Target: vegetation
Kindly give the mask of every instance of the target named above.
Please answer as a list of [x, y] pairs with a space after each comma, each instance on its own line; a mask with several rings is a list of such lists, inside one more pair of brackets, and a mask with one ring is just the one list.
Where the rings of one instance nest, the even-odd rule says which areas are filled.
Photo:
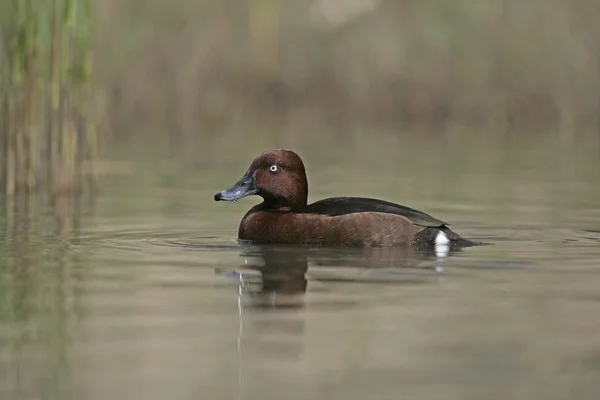
[[87, 100], [90, 96], [91, 48], [91, 0], [0, 0], [0, 127], [0, 191], [8, 193], [28, 191], [41, 187], [53, 192], [65, 190], [78, 190], [82, 188], [83, 161], [92, 157], [96, 150], [96, 133], [90, 119]]
[[[259, 120], [257, 127], [273, 120], [296, 121], [309, 117], [331, 119], [335, 124], [394, 127], [400, 133], [406, 125], [433, 124], [436, 133], [447, 123], [480, 127], [482, 133], [523, 128], [529, 132], [576, 132], [578, 124], [597, 124], [600, 98], [600, 29], [593, 19], [600, 11], [600, 2], [589, 0], [574, 2], [567, 0], [430, 0], [359, 0], [353, 1], [311, 0], [263, 0], [241, 1], [179, 0], [173, 4], [159, 0], [135, 1], [109, 1], [97, 2], [100, 26], [111, 26], [95, 43], [100, 58], [111, 61], [97, 73], [108, 105], [106, 126], [116, 134], [135, 132], [199, 138], [218, 137], [240, 121]], [[242, 135], [251, 135], [250, 129], [239, 130]]]
[[[8, 192], [42, 186], [52, 190], [80, 190], [87, 161], [97, 153], [99, 135], [121, 139], [140, 132], [145, 143], [136, 150], [146, 154], [151, 134], [154, 144], [177, 139], [223, 140], [255, 135], [268, 142], [275, 131], [290, 136], [310, 136], [310, 124], [329, 123], [336, 134], [346, 134], [355, 125], [401, 133], [411, 126], [433, 127], [432, 132], [445, 132], [444, 125], [476, 127], [482, 133], [523, 129], [528, 132], [561, 133], [561, 140], [582, 131], [578, 124], [597, 125], [600, 106], [600, 29], [593, 19], [600, 11], [599, 1], [537, 0], [455, 0], [361, 0], [342, 2], [327, 0], [259, 0], [241, 1], [179, 0], [171, 3], [160, 0], [0, 0], [0, 190]], [[91, 80], [92, 53], [96, 62]], [[195, 152], [198, 147], [186, 146], [185, 151]], [[97, 119], [100, 105], [105, 118]], [[93, 26], [103, 35], [91, 35]]]

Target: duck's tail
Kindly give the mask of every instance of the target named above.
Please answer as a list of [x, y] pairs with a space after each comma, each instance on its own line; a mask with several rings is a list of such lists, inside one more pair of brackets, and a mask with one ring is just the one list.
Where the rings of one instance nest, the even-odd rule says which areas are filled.
[[427, 244], [435, 246], [449, 246], [453, 248], [459, 248], [483, 245], [489, 244], [483, 242], [466, 239], [450, 229], [449, 227], [444, 225], [440, 227], [428, 227], [422, 230], [415, 235], [415, 241], [419, 244]]

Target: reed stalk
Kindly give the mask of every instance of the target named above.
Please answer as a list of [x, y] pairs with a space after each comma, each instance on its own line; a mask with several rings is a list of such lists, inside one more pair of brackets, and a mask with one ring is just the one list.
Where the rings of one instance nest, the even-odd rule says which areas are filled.
[[26, 192], [42, 188], [54, 193], [65, 191], [79, 191], [83, 189], [82, 161], [95, 154], [96, 138], [95, 131], [90, 129], [91, 123], [86, 107], [91, 98], [90, 82], [91, 62], [91, 0], [0, 0], [0, 26], [1, 45], [0, 72], [0, 193]]

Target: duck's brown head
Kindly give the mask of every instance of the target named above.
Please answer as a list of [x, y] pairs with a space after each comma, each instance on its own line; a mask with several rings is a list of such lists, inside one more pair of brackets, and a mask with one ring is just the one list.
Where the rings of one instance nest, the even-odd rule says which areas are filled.
[[248, 170], [239, 181], [229, 188], [214, 195], [215, 201], [236, 201], [244, 197], [257, 194], [263, 198], [267, 207], [276, 210], [289, 210], [307, 205], [308, 185], [304, 165], [300, 157], [293, 151], [281, 149], [273, 149], [261, 153], [251, 164]]

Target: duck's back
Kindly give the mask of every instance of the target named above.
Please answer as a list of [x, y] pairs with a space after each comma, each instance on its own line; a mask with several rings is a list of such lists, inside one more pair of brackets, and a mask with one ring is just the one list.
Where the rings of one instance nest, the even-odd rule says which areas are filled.
[[430, 215], [415, 209], [379, 199], [356, 197], [333, 197], [321, 200], [293, 212], [296, 213], [318, 214], [330, 216], [340, 216], [359, 213], [377, 213], [392, 214], [402, 216], [410, 220], [412, 224], [424, 227], [441, 227], [450, 225], [440, 220], [435, 218]]

